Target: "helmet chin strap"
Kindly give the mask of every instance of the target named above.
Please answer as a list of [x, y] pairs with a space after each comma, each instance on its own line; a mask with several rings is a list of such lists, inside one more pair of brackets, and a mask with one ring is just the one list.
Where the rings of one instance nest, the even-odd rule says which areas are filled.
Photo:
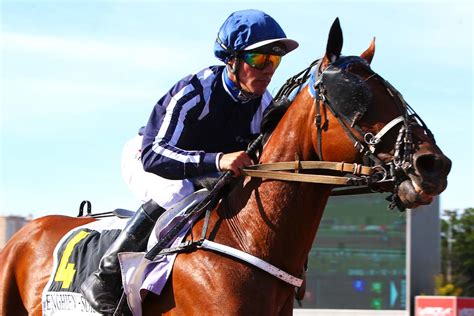
[[229, 64], [229, 70], [235, 77], [235, 84], [239, 91], [237, 98], [242, 102], [249, 102], [249, 101], [257, 98], [261, 96], [245, 90], [242, 88], [239, 76], [239, 71], [241, 64], [241, 59], [237, 56], [233, 59], [235, 60], [234, 65]]

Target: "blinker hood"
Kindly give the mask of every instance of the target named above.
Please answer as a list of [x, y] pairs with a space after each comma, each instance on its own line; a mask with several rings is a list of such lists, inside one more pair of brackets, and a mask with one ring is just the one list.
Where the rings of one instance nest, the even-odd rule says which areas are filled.
[[360, 76], [350, 73], [346, 70], [348, 65], [342, 57], [338, 62], [332, 64], [322, 73], [321, 82], [325, 89], [327, 99], [337, 112], [346, 117], [350, 122], [354, 122], [361, 118], [366, 112], [370, 103], [372, 102], [372, 94], [367, 83]]

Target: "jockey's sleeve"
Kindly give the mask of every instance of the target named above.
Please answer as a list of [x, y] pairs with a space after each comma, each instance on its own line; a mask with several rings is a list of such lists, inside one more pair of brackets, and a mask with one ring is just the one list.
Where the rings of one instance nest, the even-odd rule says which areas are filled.
[[144, 170], [169, 179], [185, 179], [217, 171], [218, 167], [217, 160], [221, 153], [211, 153], [200, 150], [185, 150], [176, 146], [183, 132], [186, 116], [193, 108], [202, 107], [206, 100], [206, 94], [210, 93], [211, 86], [216, 76], [215, 69], [207, 68], [197, 74], [188, 76], [180, 81], [164, 96], [155, 105], [145, 129], [142, 147], [142, 161]]

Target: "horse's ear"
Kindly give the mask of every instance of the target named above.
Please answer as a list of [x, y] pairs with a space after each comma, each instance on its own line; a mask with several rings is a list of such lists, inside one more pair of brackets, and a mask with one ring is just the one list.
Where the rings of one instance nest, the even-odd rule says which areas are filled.
[[329, 33], [325, 56], [323, 61], [323, 65], [326, 65], [330, 63], [334, 62], [338, 59], [341, 54], [343, 43], [343, 37], [342, 30], [340, 26], [339, 18], [336, 18], [331, 27]]
[[375, 36], [371, 41], [369, 48], [360, 55], [360, 57], [364, 59], [370, 64], [373, 58], [375, 51]]

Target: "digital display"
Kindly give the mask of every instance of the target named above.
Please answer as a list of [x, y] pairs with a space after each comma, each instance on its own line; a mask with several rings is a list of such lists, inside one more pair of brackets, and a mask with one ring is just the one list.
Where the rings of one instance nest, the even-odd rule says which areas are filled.
[[[402, 310], [406, 308], [405, 214], [395, 210], [387, 210], [388, 203], [385, 199], [386, 195], [377, 193], [356, 196], [334, 197], [330, 198], [308, 259], [307, 281], [305, 298], [302, 302], [302, 308], [332, 309], [375, 309]], [[299, 308], [297, 303], [294, 308]]]

